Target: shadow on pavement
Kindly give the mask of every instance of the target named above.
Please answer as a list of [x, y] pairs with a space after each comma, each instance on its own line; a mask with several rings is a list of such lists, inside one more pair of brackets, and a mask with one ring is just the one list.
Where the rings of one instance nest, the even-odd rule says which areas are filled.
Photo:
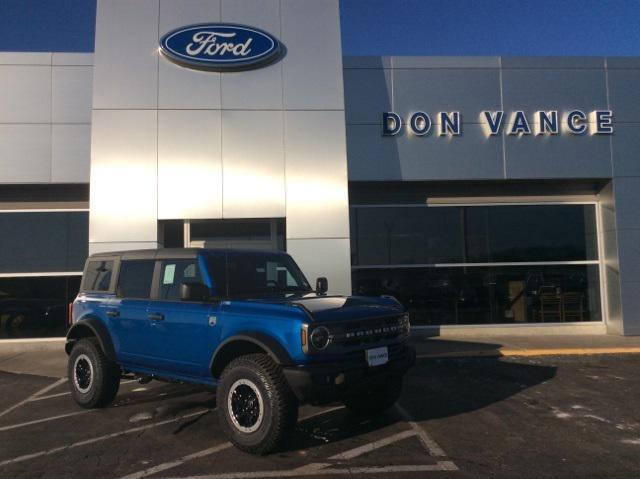
[[428, 336], [423, 333], [419, 336], [415, 336], [410, 340], [410, 344], [415, 348], [418, 356], [435, 356], [439, 355], [444, 356], [463, 356], [472, 353], [476, 356], [500, 356], [500, 348], [504, 345], [491, 342], [480, 342], [462, 339], [458, 340], [443, 339], [432, 336]]
[[511, 359], [492, 357], [483, 358], [431, 359], [418, 360], [417, 364], [409, 373], [403, 392], [402, 402], [415, 421], [422, 421], [447, 417], [478, 410], [506, 399], [527, 389], [553, 379], [557, 373], [555, 367], [515, 361]]
[[[496, 357], [480, 358], [432, 359], [419, 360], [406, 377], [400, 404], [409, 413], [411, 420], [420, 422], [453, 416], [481, 409], [504, 400], [527, 389], [556, 377], [556, 367], [522, 363]], [[285, 449], [291, 451], [320, 446], [379, 430], [405, 420], [393, 409], [368, 421], [359, 421], [344, 408], [298, 423], [296, 432]]]

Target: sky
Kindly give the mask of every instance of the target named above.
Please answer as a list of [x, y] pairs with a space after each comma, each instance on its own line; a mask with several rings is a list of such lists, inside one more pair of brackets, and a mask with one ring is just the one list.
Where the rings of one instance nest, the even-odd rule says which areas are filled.
[[[640, 56], [640, 0], [349, 0], [341, 0], [342, 43], [344, 55], [509, 55], [516, 56], [551, 55]], [[93, 52], [96, 0], [0, 0], [0, 51], [64, 51]]]

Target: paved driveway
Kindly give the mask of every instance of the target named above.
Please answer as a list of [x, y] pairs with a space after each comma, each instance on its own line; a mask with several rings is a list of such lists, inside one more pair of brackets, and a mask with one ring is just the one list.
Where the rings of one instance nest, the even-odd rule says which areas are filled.
[[399, 407], [369, 421], [359, 422], [338, 405], [326, 408], [302, 407], [297, 428], [281, 451], [266, 457], [256, 457], [240, 452], [228, 444], [218, 428], [213, 393], [200, 388], [176, 384], [124, 382], [113, 407], [89, 412], [73, 404], [64, 379], [0, 372], [0, 477], [100, 478], [177, 477], [243, 478], [280, 477], [401, 477], [405, 478], [550, 477], [640, 477], [640, 355], [529, 358], [420, 360], [408, 378]]

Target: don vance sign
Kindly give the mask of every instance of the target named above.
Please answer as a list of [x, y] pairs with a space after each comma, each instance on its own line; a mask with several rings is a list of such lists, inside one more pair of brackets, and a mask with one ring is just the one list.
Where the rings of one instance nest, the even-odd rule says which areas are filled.
[[[528, 135], [555, 135], [564, 134], [581, 135], [586, 134], [607, 135], [613, 133], [613, 112], [608, 110], [595, 110], [588, 112], [576, 109], [565, 111], [551, 110], [528, 113], [520, 110], [511, 112], [499, 111], [481, 111], [472, 123], [479, 123], [487, 136], [495, 136], [503, 134], [519, 136]], [[425, 136], [431, 134], [437, 136], [458, 136], [462, 134], [463, 128], [463, 117], [459, 111], [445, 112], [438, 112], [432, 115], [422, 111], [417, 111], [410, 114], [404, 119], [395, 112], [384, 112], [382, 118], [382, 135], [387, 136], [394, 136], [400, 134], [405, 128], [408, 134], [418, 136]]]

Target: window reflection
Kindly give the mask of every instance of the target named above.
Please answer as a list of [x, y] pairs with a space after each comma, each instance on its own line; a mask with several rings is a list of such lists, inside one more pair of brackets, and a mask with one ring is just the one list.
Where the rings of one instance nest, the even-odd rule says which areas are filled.
[[54, 277], [24, 277], [0, 278], [0, 338], [49, 337], [57, 337], [66, 335], [68, 304], [73, 301], [79, 290], [81, 276], [56, 276]]
[[0, 213], [0, 231], [5, 233], [0, 238], [0, 273], [38, 273], [49, 272], [82, 271], [88, 252], [88, 212], [44, 212], [40, 213], [28, 212]]
[[598, 265], [563, 265], [559, 266], [526, 266], [431, 268], [363, 269], [353, 271], [354, 293], [365, 295], [389, 294], [395, 296], [410, 311], [412, 322], [423, 325], [552, 322], [601, 321], [599, 274]]
[[457, 206], [435, 207], [413, 206], [373, 207], [356, 207], [351, 209], [353, 265], [383, 265], [506, 262], [559, 261], [597, 260], [595, 205], [515, 205], [510, 206]]

